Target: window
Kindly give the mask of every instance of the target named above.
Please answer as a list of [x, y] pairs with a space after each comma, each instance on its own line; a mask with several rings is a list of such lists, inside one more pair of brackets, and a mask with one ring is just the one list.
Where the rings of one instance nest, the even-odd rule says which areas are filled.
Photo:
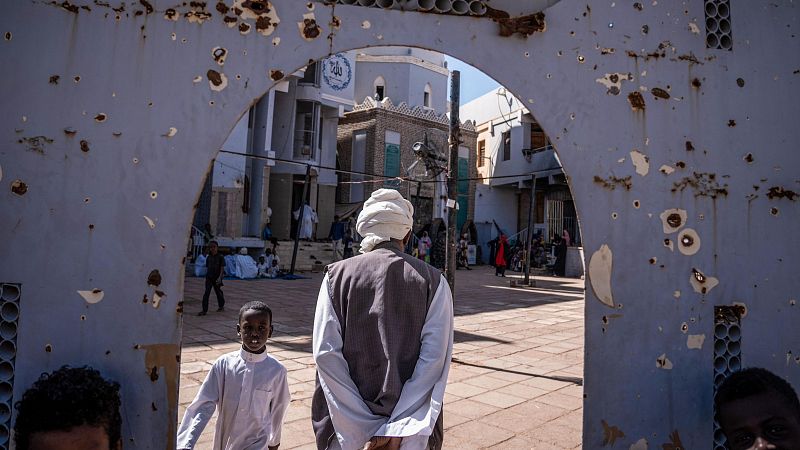
[[486, 144], [485, 140], [480, 140], [478, 143], [478, 159], [477, 166], [479, 167], [483, 167], [484, 165], [484, 161], [486, 158], [485, 156]]
[[319, 65], [315, 62], [306, 67], [303, 77], [298, 81], [301, 84], [309, 84], [319, 86], [320, 78], [320, 74]]
[[295, 120], [294, 142], [293, 155], [295, 159], [313, 159], [315, 156], [315, 151], [320, 142], [317, 137], [320, 130], [316, 127], [319, 123], [320, 113], [320, 105], [314, 102], [306, 101], [298, 101], [297, 106]]
[[430, 85], [431, 84], [426, 84], [423, 94], [423, 106], [427, 108], [431, 108], [431, 97], [432, 89]]
[[374, 100], [382, 101], [385, 97], [385, 81], [382, 76], [378, 76], [374, 82]]
[[547, 137], [541, 127], [537, 123], [533, 123], [531, 126], [531, 133], [530, 137], [531, 141], [530, 147], [534, 152], [543, 150], [549, 145]]
[[510, 130], [509, 130], [502, 133], [503, 158], [503, 161], [507, 161], [511, 159], [511, 134]]

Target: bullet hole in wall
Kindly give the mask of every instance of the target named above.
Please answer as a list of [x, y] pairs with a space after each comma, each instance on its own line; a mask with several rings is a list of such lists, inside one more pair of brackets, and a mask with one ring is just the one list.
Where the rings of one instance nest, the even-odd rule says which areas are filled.
[[14, 180], [11, 184], [11, 191], [15, 194], [20, 196], [24, 195], [27, 191], [28, 187], [26, 183], [18, 179]]
[[736, 82], [739, 87], [744, 87], [745, 83], [745, 80], [741, 78], [737, 78]]
[[669, 214], [666, 220], [669, 225], [674, 228], [679, 228], [682, 224], [682, 218], [680, 214], [676, 213], [673, 213]]
[[46, 344], [44, 349], [46, 353], [51, 353], [53, 349], [51, 344]]

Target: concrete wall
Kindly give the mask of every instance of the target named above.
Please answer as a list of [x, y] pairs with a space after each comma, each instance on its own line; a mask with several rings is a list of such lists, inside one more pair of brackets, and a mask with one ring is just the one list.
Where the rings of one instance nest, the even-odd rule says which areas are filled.
[[[122, 383], [125, 448], [174, 448], [179, 368], [184, 260], [192, 213], [210, 163], [243, 112], [278, 80], [328, 53], [390, 43], [445, 51], [487, 73], [533, 108], [563, 161], [582, 222], [587, 264], [584, 448], [603, 446], [605, 425], [622, 430], [615, 447], [710, 448], [712, 441], [715, 306], [747, 305], [742, 322], [742, 365], [766, 367], [800, 387], [800, 349], [797, 262], [800, 257], [796, 172], [800, 159], [795, 147], [800, 131], [794, 122], [800, 97], [795, 55], [800, 54], [800, 41], [790, 33], [799, 13], [795, 3], [734, 2], [732, 6], [733, 50], [706, 48], [704, 2], [598, 5], [564, 0], [545, 10], [546, 30], [527, 36], [504, 36], [498, 23], [488, 19], [393, 11], [344, 5], [333, 6], [292, 0], [273, 0], [271, 28], [245, 35], [225, 25], [217, 9], [193, 4], [175, 7], [172, 2], [152, 1], [153, 11], [133, 3], [124, 14], [87, 0], [63, 4], [9, 2], [0, 16], [0, 54], [7, 68], [2, 85], [0, 166], [3, 170], [0, 227], [6, 238], [0, 256], [0, 280], [21, 286], [13, 399], [17, 399], [44, 370], [88, 364]], [[536, 12], [527, 1], [492, 0], [493, 8], [526, 15]], [[146, 282], [151, 270], [160, 270], [161, 302], [151, 302], [155, 289]], [[296, 24], [313, 13], [319, 33], [301, 33]], [[230, 50], [223, 67], [210, 56], [217, 46]], [[679, 247], [679, 233], [697, 232], [691, 247]], [[680, 220], [679, 231], [664, 223], [672, 209]], [[530, 17], [510, 30], [532, 31]], [[255, 20], [234, 12], [230, 16], [255, 27]], [[41, 246], [42, 236], [59, 236]], [[331, 34], [330, 22], [342, 24]]]

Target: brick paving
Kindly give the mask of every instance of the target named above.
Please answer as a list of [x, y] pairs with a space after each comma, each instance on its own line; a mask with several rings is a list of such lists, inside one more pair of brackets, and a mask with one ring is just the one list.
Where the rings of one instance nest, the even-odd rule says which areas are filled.
[[[506, 279], [493, 276], [493, 268], [477, 267], [473, 271], [458, 270], [456, 279], [455, 344], [444, 407], [445, 449], [573, 449], [581, 447], [584, 316], [583, 280], [537, 277], [537, 288], [510, 288], [509, 281], [519, 277], [513, 273]], [[265, 299], [274, 311], [275, 332], [267, 350], [287, 367], [292, 400], [283, 429], [281, 449], [313, 449], [314, 440], [310, 422], [310, 408], [314, 385], [315, 370], [310, 351], [314, 308], [322, 274], [310, 273], [307, 279], [289, 281], [283, 280], [225, 281], [226, 312], [215, 313], [215, 299], [212, 293], [209, 316], [198, 317], [203, 287], [203, 279], [187, 278], [185, 285], [184, 322], [179, 419], [197, 391], [213, 361], [220, 355], [239, 348], [235, 328], [238, 309], [244, 302], [254, 299]], [[206, 429], [196, 449], [211, 449], [214, 421]]]

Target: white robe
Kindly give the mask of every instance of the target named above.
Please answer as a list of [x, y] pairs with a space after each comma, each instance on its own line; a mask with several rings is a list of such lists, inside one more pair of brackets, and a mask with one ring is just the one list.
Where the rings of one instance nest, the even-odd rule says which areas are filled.
[[[316, 213], [309, 205], [305, 205], [301, 208], [299, 208], [293, 213], [295, 220], [301, 220], [300, 229], [298, 235], [298, 239], [311, 239], [313, 232], [313, 224], [318, 222], [318, 218]], [[300, 212], [303, 211], [304, 213], [302, 218], [300, 218]]]
[[420, 355], [411, 378], [404, 384], [401, 395], [390, 417], [374, 415], [364, 402], [349, 373], [348, 364], [342, 353], [343, 342], [340, 325], [328, 292], [328, 275], [324, 276], [318, 297], [313, 332], [313, 353], [321, 385], [325, 395], [338, 442], [333, 442], [329, 449], [358, 450], [373, 436], [388, 436], [403, 437], [400, 449], [406, 450], [425, 449], [442, 407], [453, 347], [453, 309], [451, 291], [443, 276], [428, 311], [422, 331]]
[[287, 372], [283, 365], [265, 352], [261, 354], [253, 354], [240, 349], [222, 356], [216, 360], [195, 398], [187, 409], [178, 431], [176, 449], [193, 449], [202, 432], [218, 405], [221, 409], [216, 424], [213, 450], [265, 450], [280, 443], [282, 423], [290, 401], [290, 394], [287, 381]]

